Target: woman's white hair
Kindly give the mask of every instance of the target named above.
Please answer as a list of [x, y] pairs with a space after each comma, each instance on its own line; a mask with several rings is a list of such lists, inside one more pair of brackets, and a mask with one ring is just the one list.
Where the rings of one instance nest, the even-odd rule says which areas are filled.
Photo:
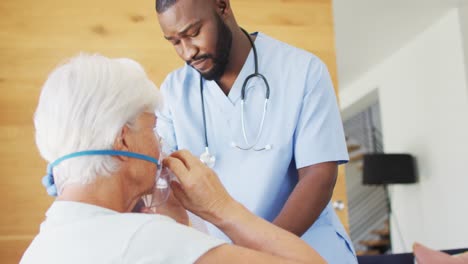
[[[148, 78], [144, 70], [137, 62], [127, 58], [112, 59], [99, 55], [80, 54], [54, 70], [49, 76], [43, 87], [34, 117], [36, 143], [42, 157], [50, 163], [63, 156], [74, 152], [88, 150], [112, 149], [114, 142], [124, 125], [132, 123], [142, 112], [153, 112], [161, 107], [162, 99], [158, 89]], [[59, 193], [65, 185], [72, 183], [89, 184], [98, 176], [107, 176], [118, 169], [119, 163], [116, 159], [109, 156], [83, 156], [64, 161], [54, 169], [54, 177]]]

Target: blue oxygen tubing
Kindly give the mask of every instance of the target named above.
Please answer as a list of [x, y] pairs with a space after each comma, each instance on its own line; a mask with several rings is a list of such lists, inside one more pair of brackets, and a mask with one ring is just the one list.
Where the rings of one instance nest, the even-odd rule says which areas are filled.
[[59, 158], [47, 166], [47, 175], [43, 177], [42, 182], [47, 189], [48, 194], [53, 196], [57, 196], [57, 191], [54, 180], [53, 175], [53, 168], [58, 165], [62, 162], [69, 159], [78, 157], [83, 156], [102, 155], [117, 156], [124, 156], [148, 161], [153, 163], [157, 165], [158, 169], [160, 169], [160, 164], [158, 160], [152, 157], [145, 155], [137, 153], [125, 151], [109, 150], [89, 150], [85, 151], [81, 151], [72, 153]]

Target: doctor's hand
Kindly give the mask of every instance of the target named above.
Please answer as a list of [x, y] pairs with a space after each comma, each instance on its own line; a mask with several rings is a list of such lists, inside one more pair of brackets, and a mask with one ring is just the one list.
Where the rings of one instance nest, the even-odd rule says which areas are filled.
[[235, 206], [237, 202], [229, 195], [221, 183], [215, 172], [202, 163], [198, 158], [194, 156], [188, 151], [182, 150], [173, 153], [168, 157], [163, 160], [163, 165], [168, 167], [175, 175], [179, 182], [175, 181], [171, 181], [171, 187], [175, 196], [182, 204], [185, 208], [204, 219], [210, 222], [222, 218], [224, 212]]

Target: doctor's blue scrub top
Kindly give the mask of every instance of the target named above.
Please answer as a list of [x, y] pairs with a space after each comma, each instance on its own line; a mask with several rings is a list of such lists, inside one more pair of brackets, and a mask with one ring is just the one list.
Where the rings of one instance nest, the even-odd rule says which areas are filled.
[[[261, 148], [268, 144], [272, 146], [271, 150], [257, 151], [251, 150], [245, 151], [232, 146], [232, 142], [240, 146], [247, 146], [242, 133], [240, 99], [242, 85], [246, 77], [254, 72], [254, 56], [252, 50], [227, 97], [215, 81], [203, 80], [207, 136], [210, 153], [216, 157], [214, 169], [230, 195], [257, 215], [272, 222], [279, 213], [298, 181], [297, 169], [323, 162], [334, 161], [340, 164], [349, 161], [342, 124], [332, 83], [326, 66], [314, 55], [271, 38], [261, 33], [257, 33], [255, 43], [258, 54], [259, 72], [267, 78], [271, 89], [269, 102], [262, 134], [255, 148]], [[170, 74], [160, 87], [165, 100], [163, 109], [158, 112], [157, 130], [160, 136], [174, 149], [188, 149], [197, 157], [205, 151], [205, 139], [200, 88], [200, 74], [190, 66], [186, 65]], [[301, 238], [313, 247], [330, 263], [357, 263], [350, 239], [329, 203], [314, 224]], [[245, 120], [247, 139], [250, 143], [254, 142], [260, 127], [266, 90], [262, 81], [258, 78], [250, 81], [246, 87]], [[211, 224], [207, 223], [210, 233], [215, 236], [228, 239], [223, 233]]]

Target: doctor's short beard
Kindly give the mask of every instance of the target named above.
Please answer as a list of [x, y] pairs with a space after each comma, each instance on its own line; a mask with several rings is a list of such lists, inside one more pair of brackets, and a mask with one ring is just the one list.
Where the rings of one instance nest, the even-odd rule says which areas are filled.
[[208, 54], [200, 56], [212, 60], [213, 64], [212, 68], [208, 71], [204, 73], [200, 72], [204, 79], [209, 80], [218, 80], [222, 77], [229, 62], [229, 57], [231, 49], [232, 43], [232, 32], [228, 27], [216, 13], [217, 26], [218, 30], [216, 48], [216, 54]]

